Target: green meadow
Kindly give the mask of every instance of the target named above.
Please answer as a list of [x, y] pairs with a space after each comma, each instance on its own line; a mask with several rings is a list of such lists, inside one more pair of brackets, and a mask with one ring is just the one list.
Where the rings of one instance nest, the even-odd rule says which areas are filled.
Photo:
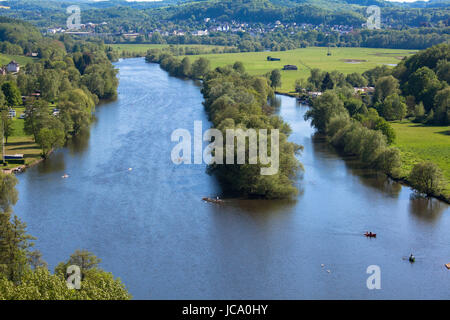
[[[121, 51], [126, 51], [136, 53], [140, 53], [144, 54], [150, 49], [162, 49], [167, 48], [172, 45], [166, 44], [109, 44], [108, 46], [112, 47], [114, 50]], [[178, 45], [181, 47], [186, 47], [193, 48], [197, 47], [206, 49], [221, 48], [225, 48], [224, 46], [206, 45], [188, 44]]]
[[14, 55], [0, 54], [0, 66], [6, 65], [7, 64], [13, 60], [14, 60], [23, 66], [30, 62], [33, 62], [34, 58], [24, 56]]
[[[275, 52], [258, 52], [215, 54], [202, 55], [210, 60], [212, 67], [227, 65], [239, 61], [243, 62], [247, 72], [253, 75], [263, 75], [274, 69], [282, 69], [284, 65], [290, 64], [295, 65], [300, 69], [297, 71], [282, 71], [282, 87], [277, 90], [286, 93], [295, 91], [295, 80], [302, 78], [308, 78], [311, 68], [319, 68], [326, 71], [330, 71], [337, 70], [346, 74], [356, 72], [360, 73], [380, 65], [397, 65], [403, 57], [415, 53], [415, 50], [382, 49], [364, 48], [331, 48], [331, 56], [327, 55], [327, 48], [321, 47], [309, 47], [294, 50]], [[267, 61], [267, 56], [281, 59], [281, 61]], [[190, 58], [194, 60], [196, 56]]]
[[402, 167], [404, 176], [408, 173], [416, 163], [424, 161], [431, 161], [438, 165], [442, 171], [445, 178], [443, 194], [447, 197], [450, 197], [450, 127], [446, 126], [425, 126], [421, 124], [417, 124], [403, 121], [404, 122], [390, 122], [397, 134], [395, 145], [401, 150], [403, 163]]

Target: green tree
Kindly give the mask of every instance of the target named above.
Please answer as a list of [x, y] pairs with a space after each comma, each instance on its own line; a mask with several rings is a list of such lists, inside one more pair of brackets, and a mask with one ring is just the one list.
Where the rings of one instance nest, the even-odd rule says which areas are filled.
[[6, 81], [8, 82], [3, 83], [1, 87], [6, 100], [7, 105], [10, 107], [14, 106], [19, 105], [22, 103], [20, 90], [18, 88], [15, 83], [11, 81]]
[[233, 69], [236, 70], [236, 71], [241, 73], [245, 73], [245, 68], [244, 64], [240, 61], [236, 61], [233, 65]]
[[346, 77], [346, 81], [352, 85], [354, 87], [364, 87], [368, 85], [368, 80], [360, 74], [355, 72], [355, 73], [348, 74]]
[[185, 77], [189, 77], [191, 74], [192, 66], [188, 57], [184, 57], [181, 62], [181, 75]]
[[399, 92], [399, 81], [395, 78], [392, 76], [386, 76], [378, 79], [375, 86], [375, 91], [374, 96], [377, 102], [378, 101], [384, 101], [385, 98], [391, 95], [400, 93]]
[[15, 205], [18, 199], [18, 193], [15, 187], [18, 181], [14, 175], [6, 174], [0, 172], [0, 209], [3, 213], [11, 211], [12, 206]]
[[311, 123], [319, 132], [324, 133], [326, 132], [327, 126], [331, 118], [332, 117], [341, 113], [347, 113], [343, 103], [336, 94], [335, 92], [331, 91], [326, 91], [320, 96], [314, 100], [311, 108], [307, 111], [305, 115], [305, 119], [311, 119]]
[[46, 157], [51, 150], [55, 148], [63, 146], [65, 141], [65, 136], [64, 131], [60, 129], [55, 129], [43, 128], [39, 131], [36, 142], [41, 146], [43, 152], [43, 156]]
[[271, 87], [276, 88], [281, 86], [282, 85], [281, 80], [281, 72], [277, 69], [275, 69], [271, 71], [270, 76]]
[[378, 107], [380, 113], [385, 119], [389, 121], [394, 120], [402, 120], [406, 115], [407, 108], [404, 102], [402, 97], [397, 94], [392, 94], [385, 99]]
[[437, 124], [446, 125], [450, 124], [450, 87], [446, 87], [446, 88], [437, 92], [434, 99], [434, 122]]
[[[6, 110], [2, 110], [1, 113], [2, 126], [3, 132], [5, 139], [5, 142], [8, 143], [8, 138], [12, 135], [14, 131], [13, 122], [8, 113]], [[2, 132], [0, 132], [1, 135], [2, 133]]]
[[416, 190], [429, 196], [437, 194], [441, 191], [441, 187], [443, 176], [441, 171], [437, 165], [431, 162], [423, 162], [415, 165], [412, 170], [409, 176], [409, 180], [411, 184]]
[[209, 71], [210, 67], [210, 63], [208, 59], [202, 57], [196, 60], [195, 60], [192, 66], [192, 76], [195, 78], [201, 78]]

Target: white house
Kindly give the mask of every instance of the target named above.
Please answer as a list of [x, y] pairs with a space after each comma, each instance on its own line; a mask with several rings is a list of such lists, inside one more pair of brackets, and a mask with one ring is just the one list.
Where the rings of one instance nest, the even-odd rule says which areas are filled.
[[6, 67], [7, 71], [9, 72], [16, 73], [14, 72], [19, 72], [20, 68], [20, 65], [16, 62], [14, 60], [10, 62]]

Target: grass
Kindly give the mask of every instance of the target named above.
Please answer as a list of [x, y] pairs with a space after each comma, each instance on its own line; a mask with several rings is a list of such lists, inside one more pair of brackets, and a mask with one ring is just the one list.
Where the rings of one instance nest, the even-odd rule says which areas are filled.
[[[8, 138], [8, 142], [5, 146], [5, 154], [23, 154], [25, 159], [25, 164], [28, 165], [40, 159], [41, 159], [41, 155], [42, 151], [40, 147], [35, 143], [32, 136], [13, 136]], [[2, 168], [9, 169], [14, 168], [20, 166], [17, 164], [8, 164], [8, 166]]]
[[14, 60], [20, 64], [22, 66], [26, 65], [26, 64], [34, 61], [35, 59], [30, 57], [15, 55], [0, 54], [0, 65], [5, 65]]
[[[414, 50], [380, 49], [364, 48], [331, 48], [332, 55], [327, 57], [327, 48], [321, 47], [310, 47], [286, 51], [276, 52], [260, 52], [238, 53], [212, 54], [204, 55], [211, 63], [211, 67], [222, 66], [232, 64], [237, 61], [243, 62], [247, 72], [253, 75], [263, 75], [274, 69], [282, 69], [284, 65], [289, 64], [297, 65], [299, 71], [281, 71], [282, 75], [282, 87], [277, 90], [286, 93], [295, 91], [295, 80], [302, 78], [308, 78], [311, 68], [319, 68], [326, 71], [330, 71], [337, 70], [346, 74], [356, 72], [361, 73], [376, 66], [386, 64], [397, 64], [405, 56], [415, 53]], [[281, 61], [267, 61], [267, 56], [270, 56], [281, 59]], [[350, 63], [345, 60], [361, 60], [354, 63]]]
[[403, 163], [402, 167], [403, 175], [407, 175], [416, 163], [424, 161], [431, 161], [438, 165], [442, 171], [445, 179], [443, 193], [446, 197], [450, 197], [450, 128], [447, 126], [425, 126], [418, 124], [402, 121], [404, 122], [393, 122], [391, 123], [397, 134], [395, 145], [401, 150]]
[[[145, 53], [150, 49], [161, 49], [166, 48], [170, 46], [169, 44], [109, 44], [108, 46], [112, 47], [114, 50], [121, 51], [126, 51], [136, 53]], [[188, 44], [179, 45], [179, 46], [184, 47], [194, 48], [195, 47], [207, 49], [220, 48], [227, 48], [223, 46], [208, 45]]]
[[[14, 127], [13, 134], [8, 139], [8, 143], [5, 144], [5, 154], [23, 154], [25, 159], [25, 164], [27, 165], [31, 164], [37, 160], [41, 159], [41, 155], [42, 151], [40, 147], [35, 143], [32, 135], [27, 135], [24, 131], [24, 119], [17, 119], [24, 111], [24, 107], [23, 106], [19, 107], [15, 107], [17, 117], [12, 120], [13, 129]], [[9, 164], [2, 168], [9, 169], [14, 168], [20, 166], [17, 164]]]

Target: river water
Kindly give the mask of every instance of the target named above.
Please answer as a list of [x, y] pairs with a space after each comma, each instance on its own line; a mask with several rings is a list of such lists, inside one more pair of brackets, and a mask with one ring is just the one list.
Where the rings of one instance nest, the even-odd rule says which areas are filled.
[[[314, 130], [302, 119], [307, 107], [297, 104], [294, 98], [279, 97], [281, 104], [278, 112], [294, 129], [290, 140], [303, 145], [305, 149], [300, 158], [306, 170], [300, 184], [303, 190], [295, 201], [229, 200], [221, 206], [204, 203], [200, 198], [221, 194], [215, 178], [205, 174], [205, 165], [174, 165], [170, 159], [170, 153], [175, 144], [169, 139], [173, 130], [183, 128], [193, 131], [194, 119], [203, 121], [204, 130], [209, 127], [203, 107], [200, 87], [193, 82], [170, 77], [155, 64], [147, 64], [141, 59], [127, 59], [116, 62], [120, 79], [119, 100], [98, 107], [95, 121], [88, 135], [81, 136], [67, 147], [56, 151], [49, 160], [19, 175], [19, 200], [14, 210], [28, 225], [28, 232], [38, 238], [36, 245], [52, 269], [77, 249], [87, 249], [102, 259], [101, 267], [119, 277], [136, 299], [365, 299], [450, 298], [450, 272], [443, 265], [450, 262], [450, 209], [445, 203], [434, 200], [413, 199], [411, 189], [362, 168], [354, 160], [342, 158], [322, 140], [314, 137]], [[381, 290], [369, 290], [366, 285], [367, 267], [375, 264], [381, 269]], [[378, 233], [377, 239], [368, 239], [361, 235], [367, 230]], [[405, 258], [412, 252], [417, 256], [416, 264], [410, 264]], [[61, 178], [67, 172], [69, 179]]]

